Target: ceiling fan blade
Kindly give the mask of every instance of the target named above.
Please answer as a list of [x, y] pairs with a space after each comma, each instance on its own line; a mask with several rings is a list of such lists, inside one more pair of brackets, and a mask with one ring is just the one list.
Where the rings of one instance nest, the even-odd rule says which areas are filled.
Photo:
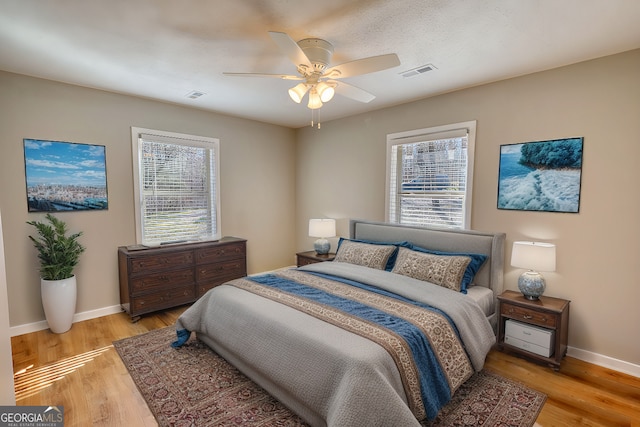
[[308, 58], [296, 42], [288, 35], [286, 33], [270, 31], [269, 34], [272, 39], [278, 46], [282, 52], [286, 54], [289, 59], [293, 62], [296, 67], [300, 67], [302, 65], [312, 68], [312, 65]]
[[329, 81], [336, 84], [335, 91], [339, 94], [346, 97], [353, 99], [360, 102], [367, 103], [375, 99], [374, 95], [364, 90], [349, 84], [343, 82], [333, 81]]
[[287, 80], [305, 80], [299, 76], [279, 74], [252, 73], [239, 73], [225, 72], [222, 74], [227, 76], [246, 77], [258, 77], [275, 78]]
[[[325, 71], [324, 76], [334, 78], [342, 78], [365, 74], [380, 71], [398, 66], [400, 64], [400, 60], [396, 54], [386, 54], [352, 61], [332, 67]], [[340, 73], [336, 75], [331, 75], [333, 71], [338, 71]]]

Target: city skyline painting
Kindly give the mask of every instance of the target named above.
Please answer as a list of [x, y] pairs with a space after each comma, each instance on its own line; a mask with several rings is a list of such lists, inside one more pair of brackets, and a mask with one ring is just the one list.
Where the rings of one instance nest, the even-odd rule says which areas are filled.
[[32, 139], [24, 138], [25, 171], [28, 211], [35, 212], [94, 210], [103, 210], [108, 208], [106, 172], [106, 146], [67, 142]]

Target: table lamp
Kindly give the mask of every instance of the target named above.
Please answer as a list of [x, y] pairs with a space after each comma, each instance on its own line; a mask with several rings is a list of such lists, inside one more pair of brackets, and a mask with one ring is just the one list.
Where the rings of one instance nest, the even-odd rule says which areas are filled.
[[518, 278], [518, 287], [526, 299], [532, 300], [536, 300], [543, 294], [546, 287], [545, 279], [538, 271], [555, 271], [556, 265], [556, 245], [542, 242], [516, 241], [513, 245], [511, 259], [511, 266], [528, 269]]
[[329, 253], [330, 247], [330, 242], [326, 239], [329, 237], [334, 237], [336, 234], [335, 219], [309, 219], [309, 237], [319, 237], [314, 243], [314, 248], [317, 254], [321, 255]]

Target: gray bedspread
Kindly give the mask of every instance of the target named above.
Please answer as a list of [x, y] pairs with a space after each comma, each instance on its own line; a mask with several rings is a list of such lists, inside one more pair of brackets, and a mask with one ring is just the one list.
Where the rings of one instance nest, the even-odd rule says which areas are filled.
[[[418, 422], [408, 406], [400, 375], [391, 356], [384, 348], [372, 341], [305, 314], [295, 309], [229, 285], [223, 285], [213, 289], [201, 298], [178, 319], [176, 329], [195, 331], [201, 339], [252, 379], [314, 426], [339, 426], [387, 425], [418, 426]], [[433, 285], [383, 271], [347, 264], [333, 262], [304, 266], [301, 270], [335, 275], [371, 284], [441, 309], [449, 315], [458, 329], [475, 371], [482, 369], [486, 355], [495, 341], [491, 326], [475, 302], [464, 295]]]

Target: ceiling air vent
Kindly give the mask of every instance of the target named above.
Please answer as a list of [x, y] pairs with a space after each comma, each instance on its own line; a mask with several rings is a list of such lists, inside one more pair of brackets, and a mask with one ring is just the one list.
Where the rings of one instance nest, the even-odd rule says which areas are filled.
[[402, 72], [399, 74], [406, 78], [415, 76], [437, 69], [434, 65], [430, 64], [425, 64], [427, 65], [420, 66], [416, 68]]
[[192, 99], [196, 99], [204, 95], [205, 95], [205, 93], [197, 91], [191, 91], [185, 95], [186, 97]]

